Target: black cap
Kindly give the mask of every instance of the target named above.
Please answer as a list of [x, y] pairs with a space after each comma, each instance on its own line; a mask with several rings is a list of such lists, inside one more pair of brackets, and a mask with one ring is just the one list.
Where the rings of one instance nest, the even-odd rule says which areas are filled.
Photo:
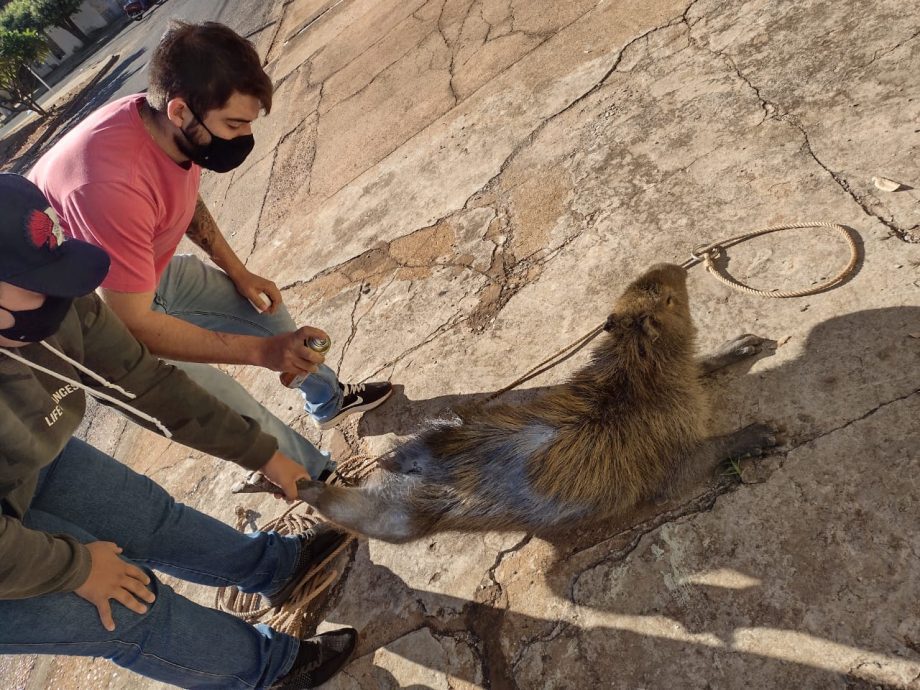
[[42, 294], [57, 297], [76, 297], [90, 293], [101, 284], [108, 272], [110, 260], [105, 251], [91, 244], [75, 239], [65, 240], [53, 211], [48, 214], [49, 205], [43, 194], [32, 182], [21, 176], [8, 173], [0, 173], [0, 281]]

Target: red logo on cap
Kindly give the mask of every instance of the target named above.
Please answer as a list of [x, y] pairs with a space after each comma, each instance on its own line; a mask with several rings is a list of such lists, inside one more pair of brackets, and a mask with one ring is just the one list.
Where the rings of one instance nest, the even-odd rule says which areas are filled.
[[47, 247], [52, 250], [57, 248], [58, 244], [58, 240], [53, 231], [53, 222], [47, 214], [37, 210], [33, 210], [28, 219], [28, 231], [29, 237], [33, 244], [38, 248], [42, 248]]

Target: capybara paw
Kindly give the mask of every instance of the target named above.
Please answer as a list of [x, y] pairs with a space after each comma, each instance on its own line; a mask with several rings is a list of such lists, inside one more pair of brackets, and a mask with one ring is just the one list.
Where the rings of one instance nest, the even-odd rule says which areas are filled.
[[771, 425], [760, 423], [755, 423], [738, 430], [736, 457], [757, 457], [762, 455], [768, 450], [781, 444], [780, 430]]
[[297, 481], [298, 497], [303, 501], [315, 507], [322, 492], [326, 487], [325, 483], [310, 479], [301, 479]]
[[739, 360], [754, 356], [769, 348], [771, 344], [775, 345], [775, 341], [752, 334], [743, 334], [727, 342], [723, 347], [723, 351], [728, 354]]

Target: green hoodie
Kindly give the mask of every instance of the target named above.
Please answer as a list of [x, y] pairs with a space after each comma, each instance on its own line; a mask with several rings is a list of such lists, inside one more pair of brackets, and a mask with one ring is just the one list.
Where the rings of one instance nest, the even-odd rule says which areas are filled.
[[[76, 299], [57, 334], [40, 343], [0, 351], [0, 570], [0, 599], [17, 599], [73, 590], [85, 583], [91, 564], [88, 550], [71, 536], [49, 534], [26, 528], [21, 521], [33, 498], [40, 470], [54, 460], [75, 432], [86, 410], [84, 387], [126, 403], [127, 414], [146, 428], [168, 429], [174, 440], [192, 448], [231, 461], [251, 470], [261, 468], [277, 450], [277, 440], [261, 431], [257, 423], [236, 413], [192, 382], [182, 371], [155, 358], [131, 334], [95, 294]], [[41, 371], [40, 367], [66, 377], [72, 384]], [[37, 369], [14, 359], [13, 355], [30, 361]]]

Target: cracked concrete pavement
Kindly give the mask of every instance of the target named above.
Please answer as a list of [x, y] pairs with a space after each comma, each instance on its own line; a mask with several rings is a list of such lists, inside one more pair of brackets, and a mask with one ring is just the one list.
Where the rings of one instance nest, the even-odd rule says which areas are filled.
[[[328, 329], [335, 343], [329, 358], [345, 381], [388, 378], [401, 386], [388, 406], [322, 435], [307, 424], [296, 401], [269, 372], [231, 367], [252, 393], [338, 458], [383, 452], [429, 419], [496, 390], [603, 319], [624, 284], [653, 261], [682, 261], [700, 243], [777, 223], [824, 219], [844, 224], [860, 236], [858, 274], [832, 291], [801, 299], [769, 300], [732, 291], [693, 268], [689, 288], [702, 351], [745, 331], [777, 340], [777, 350], [711, 380], [714, 433], [765, 420], [784, 428], [785, 444], [769, 457], [740, 466], [741, 478], [717, 477], [693, 494], [625, 520], [547, 540], [523, 534], [442, 535], [405, 546], [361, 542], [334, 596], [322, 626], [354, 625], [363, 631], [356, 659], [328, 687], [341, 688], [920, 688], [920, 375], [920, 38], [917, 1], [775, 3], [762, 0], [567, 0], [295, 0], [275, 5], [263, 26], [249, 28], [277, 86], [276, 109], [256, 126], [256, 150], [234, 174], [205, 176], [203, 193], [229, 239], [251, 269], [277, 280], [297, 321]], [[84, 428], [85, 436], [165, 485], [177, 498], [231, 522], [238, 502], [271, 518], [279, 509], [271, 499], [228, 497], [236, 470], [127, 425], [114, 414], [98, 410]], [[827, 233], [804, 231], [764, 237], [730, 249], [729, 271], [751, 285], [796, 289], [824, 280], [846, 262], [846, 248]], [[5, 672], [5, 687], [155, 688], [104, 661], [22, 658]], [[523, 396], [559, 382], [584, 359], [579, 356], [510, 395]], [[903, 182], [903, 190], [889, 194], [873, 187], [873, 175]], [[177, 589], [208, 604], [213, 593], [179, 582]]]

